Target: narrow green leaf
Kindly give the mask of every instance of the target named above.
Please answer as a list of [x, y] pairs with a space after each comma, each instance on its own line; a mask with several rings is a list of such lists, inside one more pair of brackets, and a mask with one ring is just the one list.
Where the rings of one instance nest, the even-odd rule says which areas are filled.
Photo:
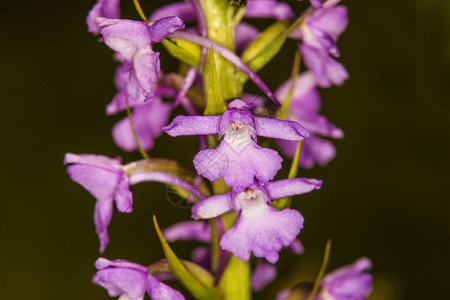
[[246, 48], [242, 55], [242, 60], [248, 64], [254, 71], [258, 71], [274, 57], [279, 51], [286, 40], [288, 34], [283, 34], [289, 26], [289, 22], [285, 20], [275, 23], [259, 34], [255, 40]]
[[[304, 18], [312, 12], [315, 8], [312, 8], [298, 18], [291, 24], [286, 23], [286, 21], [280, 21], [272, 25], [258, 36], [247, 48], [242, 55], [242, 59], [255, 71], [259, 71], [263, 67], [278, 53], [286, 40], [290, 32], [298, 26], [300, 25]], [[241, 83], [246, 83], [248, 77], [240, 71], [238, 74], [238, 78]]]
[[174, 57], [185, 63], [198, 69], [200, 64], [201, 48], [197, 45], [186, 41], [175, 39], [165, 39], [161, 42], [168, 52]]
[[201, 282], [192, 272], [191, 274], [192, 268], [186, 268], [177, 257], [165, 239], [156, 220], [156, 216], [154, 214], [153, 220], [156, 231], [162, 246], [163, 250], [168, 261], [173, 274], [186, 289], [197, 299], [221, 299], [219, 292], [213, 285], [205, 284], [205, 282]]
[[225, 113], [226, 107], [224, 101], [220, 92], [219, 84], [217, 75], [217, 71], [215, 62], [213, 46], [212, 45], [208, 52], [209, 62], [209, 74], [207, 100], [207, 104], [204, 113], [205, 116], [218, 115]]
[[[299, 73], [300, 67], [300, 63], [301, 59], [300, 52], [296, 51], [292, 70], [291, 75], [291, 85], [288, 93], [286, 97], [282, 103], [282, 106], [277, 115], [277, 119], [286, 119], [288, 113], [290, 109], [293, 91], [295, 86], [296, 79]], [[299, 141], [297, 145], [296, 151], [289, 171], [288, 178], [294, 178], [297, 176], [299, 159], [301, 151], [302, 141]], [[277, 200], [273, 202], [273, 207], [280, 210], [290, 206], [293, 197], [285, 197]]]
[[250, 261], [243, 261], [232, 255], [226, 268], [222, 276], [219, 284], [223, 291], [225, 296], [225, 300], [237, 300], [235, 299], [244, 300], [251, 299], [250, 276]]
[[323, 260], [321, 268], [314, 284], [314, 286], [307, 300], [312, 300], [317, 292], [320, 285], [320, 282], [324, 275], [326, 270], [327, 265], [329, 260], [331, 245], [331, 239], [328, 239], [327, 242], [326, 246]]
[[[214, 279], [213, 275], [198, 265], [190, 261], [180, 260], [183, 266], [191, 273], [202, 283], [207, 286], [214, 286]], [[163, 259], [149, 266], [149, 274], [155, 274], [159, 272], [168, 272], [173, 273], [169, 263], [167, 259]]]

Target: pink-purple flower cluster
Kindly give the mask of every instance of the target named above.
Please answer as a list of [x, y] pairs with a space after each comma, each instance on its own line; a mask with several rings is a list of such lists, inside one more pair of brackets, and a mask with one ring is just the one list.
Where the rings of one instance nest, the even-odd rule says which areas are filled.
[[[100, 253], [104, 252], [109, 242], [108, 228], [115, 206], [120, 213], [132, 213], [133, 196], [130, 187], [141, 182], [162, 182], [189, 200], [193, 220], [174, 224], [160, 235], [166, 256], [169, 250], [163, 245], [180, 240], [193, 240], [205, 244], [192, 252], [193, 262], [180, 262], [171, 255], [156, 263], [157, 267], [145, 266], [124, 260], [99, 258], [95, 264], [97, 271], [92, 282], [105, 288], [110, 296], [122, 299], [144, 299], [146, 294], [152, 299], [185, 299], [184, 295], [161, 281], [177, 278], [186, 289], [187, 298], [214, 290], [212, 294], [198, 298], [212, 299], [233, 298], [228, 291], [221, 290], [221, 275], [228, 270], [231, 256], [245, 262], [257, 257], [256, 266], [245, 284], [258, 292], [277, 277], [276, 263], [283, 247], [297, 254], [303, 253], [303, 246], [297, 238], [303, 228], [304, 218], [298, 210], [284, 206], [274, 206], [277, 200], [321, 189], [322, 180], [306, 178], [275, 179], [282, 166], [283, 159], [276, 150], [258, 145], [258, 137], [274, 139], [284, 154], [295, 157], [297, 145], [301, 142], [300, 166], [309, 168], [316, 164], [324, 165], [334, 158], [336, 150], [328, 138], [343, 138], [343, 132], [320, 114], [321, 101], [318, 89], [341, 84], [348, 78], [347, 69], [333, 58], [340, 55], [336, 42], [347, 26], [347, 9], [336, 0], [309, 0], [312, 7], [297, 26], [283, 36], [298, 40], [298, 49], [308, 70], [281, 85], [275, 93], [260, 79], [250, 62], [244, 61], [245, 51], [255, 45], [262, 49], [271, 45], [257, 28], [240, 19], [264, 18], [293, 23], [297, 16], [289, 5], [283, 1], [268, 0], [226, 1], [213, 9], [208, 1], [191, 0], [169, 4], [157, 9], [144, 22], [120, 19], [120, 0], [98, 0], [87, 16], [88, 30], [114, 51], [114, 57], [119, 63], [114, 78], [118, 91], [106, 108], [106, 113], [110, 115], [127, 111], [127, 116], [113, 127], [112, 136], [116, 144], [125, 151], [146, 151], [155, 147], [154, 139], [164, 132], [171, 136], [199, 136], [200, 148], [192, 161], [197, 174], [192, 174], [173, 160], [148, 158], [123, 165], [121, 159], [99, 155], [67, 153], [64, 160], [69, 176], [95, 197], [94, 223], [100, 242]], [[352, 265], [336, 270], [323, 278], [314, 300], [338, 300], [365, 299], [371, 290], [371, 275], [364, 272], [372, 267], [368, 259], [362, 258]], [[235, 80], [225, 84], [244, 86], [244, 82], [237, 78], [243, 74], [255, 82], [276, 106], [281, 104], [286, 113], [269, 112], [270, 117], [261, 115], [261, 111], [270, 111], [262, 98], [240, 93], [226, 101], [210, 99], [212, 79], [207, 77], [217, 71], [233, 75]], [[221, 8], [235, 14], [228, 33], [232, 40], [230, 45], [222, 46], [208, 30], [211, 20], [209, 14], [217, 13]], [[153, 44], [172, 39], [170, 54], [184, 62], [181, 74], [166, 74], [162, 73], [159, 52], [153, 51]], [[207, 46], [233, 66], [233, 73], [225, 70], [224, 64], [205, 64]], [[167, 125], [169, 118], [180, 103], [188, 115], [178, 115]], [[217, 190], [214, 184], [208, 185], [203, 179], [215, 182], [222, 180], [226, 187]], [[206, 113], [210, 101], [217, 101], [214, 113]], [[206, 140], [217, 135], [218, 140], [207, 148]], [[283, 300], [292, 290], [284, 290], [277, 297]], [[225, 226], [225, 216], [233, 216], [233, 222]], [[265, 59], [263, 50], [256, 59]], [[190, 279], [189, 272], [199, 275]], [[187, 46], [174, 42], [182, 40]]]

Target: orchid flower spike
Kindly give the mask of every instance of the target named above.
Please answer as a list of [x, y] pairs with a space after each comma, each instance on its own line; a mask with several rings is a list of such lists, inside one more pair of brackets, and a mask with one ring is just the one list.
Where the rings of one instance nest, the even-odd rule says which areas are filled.
[[226, 184], [237, 191], [241, 191], [253, 184], [255, 178], [263, 185], [273, 178], [281, 167], [282, 159], [275, 150], [260, 147], [256, 144], [257, 136], [261, 136], [294, 141], [299, 141], [309, 136], [309, 132], [302, 126], [295, 122], [253, 116], [252, 112], [253, 106], [238, 98], [227, 104], [227, 110], [222, 116], [178, 116], [167, 126], [163, 127], [163, 131], [172, 136], [219, 134], [219, 138], [225, 137], [217, 148], [202, 150], [194, 157], [194, 164], [198, 173], [212, 181], [217, 181], [221, 176]]

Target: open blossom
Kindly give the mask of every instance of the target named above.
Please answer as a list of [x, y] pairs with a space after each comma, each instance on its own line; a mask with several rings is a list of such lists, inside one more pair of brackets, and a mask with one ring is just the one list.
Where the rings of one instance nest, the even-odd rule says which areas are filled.
[[93, 279], [94, 283], [107, 289], [108, 293], [111, 297], [115, 297], [119, 296], [119, 299], [140, 300], [144, 299], [145, 293], [147, 292], [151, 299], [157, 300], [162, 299], [171, 299], [178, 300], [185, 299], [181, 293], [167, 285], [161, 282], [154, 276], [150, 274], [148, 268], [144, 266], [128, 261], [119, 259], [112, 261], [104, 258], [100, 258], [96, 261], [95, 265], [98, 270]]
[[[209, 222], [200, 220], [201, 221], [186, 221], [177, 223], [167, 228], [162, 232], [167, 242], [184, 241], [196, 241], [209, 244], [211, 240], [211, 232]], [[251, 284], [252, 290], [256, 292], [261, 291], [264, 287], [275, 279], [277, 274], [277, 271], [275, 266], [263, 260], [260, 260], [253, 271], [251, 278]], [[206, 269], [210, 269], [211, 265], [210, 246], [198, 246], [192, 252], [193, 261]], [[298, 255], [303, 253], [304, 250], [301, 241], [297, 239], [288, 247], [289, 250]]]
[[[316, 80], [314, 76], [311, 72], [305, 72], [295, 79], [290, 106], [286, 117], [289, 120], [301, 123], [306, 128], [311, 132], [310, 136], [302, 142], [302, 146], [299, 163], [302, 167], [310, 168], [316, 163], [322, 165], [326, 164], [333, 159], [336, 153], [335, 148], [331, 142], [320, 137], [342, 138], [343, 134], [342, 130], [336, 127], [323, 116], [319, 114], [321, 106], [321, 101], [319, 93], [316, 88]], [[289, 141], [277, 140], [278, 144], [284, 153], [292, 158], [295, 154], [297, 143]], [[281, 101], [285, 100], [292, 83], [290, 79], [279, 87], [275, 94]]]
[[80, 184], [94, 196], [97, 201], [95, 206], [94, 219], [95, 226], [100, 240], [100, 252], [103, 252], [109, 242], [109, 237], [107, 229], [113, 213], [113, 203], [115, 202], [119, 212], [128, 213], [132, 211], [132, 194], [129, 188], [130, 184], [129, 177], [125, 174], [120, 158], [113, 159], [105, 156], [97, 155], [79, 155], [67, 153], [64, 160], [64, 164], [72, 164], [66, 169], [72, 180]]
[[346, 28], [348, 22], [346, 6], [337, 6], [340, 0], [330, 0], [325, 3], [322, 8], [317, 9], [305, 18], [301, 26], [292, 32], [290, 36], [302, 40], [299, 46], [304, 61], [307, 67], [312, 70], [317, 80], [318, 85], [322, 87], [328, 87], [332, 85], [341, 85], [348, 78], [348, 74], [344, 66], [330, 56], [339, 57], [340, 53], [336, 43], [339, 37]]
[[304, 139], [310, 134], [304, 127], [294, 122], [254, 116], [252, 112], [253, 106], [237, 98], [227, 105], [227, 110], [222, 116], [178, 116], [167, 126], [162, 129], [170, 136], [219, 134], [219, 138], [225, 137], [217, 148], [202, 150], [194, 157], [194, 164], [198, 173], [212, 181], [217, 181], [221, 176], [226, 184], [237, 191], [242, 191], [247, 187], [253, 184], [255, 178], [263, 185], [273, 178], [281, 167], [281, 158], [275, 150], [259, 147], [256, 143], [257, 136], [261, 136], [296, 141]]
[[326, 275], [321, 282], [321, 290], [317, 296], [315, 296], [314, 300], [362, 300], [367, 298], [371, 291], [372, 287], [372, 275], [364, 272], [368, 271], [372, 266], [371, 261], [367, 258], [363, 257], [354, 262], [353, 264], [342, 267]]
[[64, 159], [64, 164], [72, 164], [66, 169], [72, 180], [78, 183], [91, 193], [97, 201], [95, 206], [94, 219], [95, 226], [100, 240], [100, 252], [104, 251], [109, 242], [109, 237], [107, 229], [113, 214], [113, 205], [115, 202], [118, 212], [128, 213], [132, 212], [132, 194], [130, 190], [130, 186], [141, 182], [160, 182], [177, 186], [191, 193], [194, 198], [203, 199], [204, 195], [194, 186], [182, 180], [177, 180], [176, 176], [164, 172], [140, 170], [140, 164], [145, 165], [146, 160], [131, 163], [123, 166], [120, 158], [111, 158], [101, 155], [83, 154], [79, 155], [67, 153]]
[[297, 210], [286, 208], [282, 210], [277, 210], [271, 207], [271, 200], [306, 193], [321, 187], [322, 182], [316, 179], [294, 178], [270, 182], [263, 186], [255, 183], [244, 191], [239, 193], [234, 192], [212, 196], [197, 203], [192, 207], [192, 214], [194, 218], [199, 219], [213, 218], [232, 210], [239, 216], [234, 226], [225, 232], [220, 242], [222, 248], [231, 252], [240, 259], [246, 261], [250, 258], [251, 251], [256, 257], [263, 257], [272, 264], [278, 260], [278, 253], [282, 248], [292, 244], [303, 226], [303, 218]]
[[116, 80], [118, 76], [124, 84], [120, 84], [119, 88], [125, 91], [129, 101], [145, 101], [150, 99], [154, 94], [155, 85], [159, 77], [160, 67], [159, 52], [154, 52], [152, 48], [152, 43], [162, 41], [166, 35], [184, 27], [184, 23], [177, 17], [168, 17], [163, 19], [156, 21], [150, 26], [144, 22], [116, 19], [97, 18], [96, 20], [105, 43], [112, 49], [116, 51], [116, 56], [122, 63], [116, 75]]

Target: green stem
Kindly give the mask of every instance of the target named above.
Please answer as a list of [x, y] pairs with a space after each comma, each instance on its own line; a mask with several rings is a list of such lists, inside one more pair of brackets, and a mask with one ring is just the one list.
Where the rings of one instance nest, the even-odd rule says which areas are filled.
[[134, 5], [139, 15], [142, 20], [148, 23], [148, 20], [146, 16], [143, 11], [139, 2], [139, 0], [133, 0]]
[[314, 284], [314, 286], [307, 300], [312, 300], [317, 292], [319, 288], [321, 280], [325, 273], [326, 268], [329, 260], [331, 245], [331, 239], [328, 239], [325, 250], [323, 262], [319, 273], [316, 280]]
[[128, 102], [128, 98], [126, 95], [125, 99], [126, 107], [127, 117], [130, 123], [130, 125], [137, 147], [143, 158], [148, 159], [149, 157], [145, 150], [143, 148], [141, 144], [138, 136], [136, 132], [134, 124], [132, 119], [131, 110]]
[[[208, 38], [213, 41], [218, 43], [230, 50], [235, 51], [235, 22], [234, 18], [235, 8], [229, 4], [227, 0], [199, 0], [204, 11], [208, 30]], [[224, 99], [228, 99], [241, 96], [239, 90], [242, 90], [235, 84], [236, 71], [234, 66], [229, 62], [218, 54], [214, 54], [217, 69], [219, 85]], [[208, 82], [208, 73], [203, 71], [204, 82]]]

